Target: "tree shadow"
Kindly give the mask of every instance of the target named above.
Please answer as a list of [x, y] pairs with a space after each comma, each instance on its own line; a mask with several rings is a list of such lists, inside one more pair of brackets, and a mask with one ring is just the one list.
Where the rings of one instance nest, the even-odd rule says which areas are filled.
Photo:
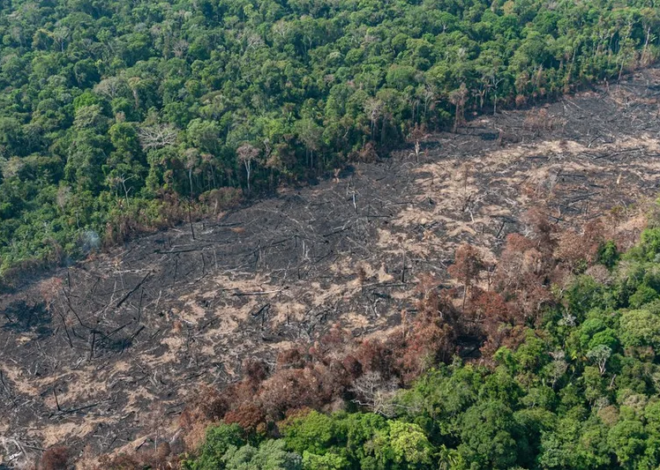
[[4, 308], [0, 314], [0, 322], [4, 319], [5, 321], [1, 328], [20, 333], [33, 332], [42, 335], [50, 334], [52, 331], [51, 325], [52, 321], [52, 316], [48, 311], [44, 302], [31, 305], [22, 300], [11, 303], [9, 306]]
[[484, 132], [479, 134], [480, 139], [486, 141], [493, 141], [498, 139], [499, 138], [499, 134], [498, 133], [488, 132]]

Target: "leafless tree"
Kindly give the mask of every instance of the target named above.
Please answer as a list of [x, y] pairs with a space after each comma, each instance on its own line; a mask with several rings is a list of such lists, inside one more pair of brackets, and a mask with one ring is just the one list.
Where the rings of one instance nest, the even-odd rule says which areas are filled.
[[180, 58], [185, 57], [187, 51], [189, 46], [188, 42], [184, 40], [179, 40], [174, 44], [173, 48], [173, 52], [175, 56], [175, 57]]
[[611, 355], [612, 351], [608, 346], [603, 345], [599, 345], [594, 348], [587, 353], [587, 358], [591, 359], [597, 366], [601, 375], [605, 375], [607, 362]]
[[184, 165], [188, 172], [190, 191], [190, 200], [192, 201], [194, 199], [194, 195], [193, 172], [198, 166], [200, 162], [201, 156], [197, 149], [190, 148], [185, 151], [184, 155], [185, 159], [184, 161]]
[[260, 153], [258, 149], [249, 143], [245, 143], [237, 149], [237, 155], [240, 162], [244, 165], [246, 172], [247, 184], [247, 188], [249, 194], [251, 190], [250, 182], [252, 171], [252, 165]]
[[499, 85], [505, 78], [496, 76], [495, 71], [487, 77], [487, 92], [493, 93], [493, 115], [497, 115], [497, 107], [498, 95], [497, 91]]
[[565, 374], [568, 369], [568, 364], [565, 359], [565, 352], [560, 350], [549, 354], [553, 357], [553, 361], [550, 364], [550, 376], [552, 379], [552, 388], [554, 388], [558, 380]]
[[410, 134], [410, 138], [414, 141], [414, 153], [409, 154], [415, 156], [417, 162], [419, 162], [419, 158], [421, 153], [421, 145], [420, 141], [425, 137], [423, 129], [417, 124], [416, 124]]
[[100, 82], [94, 87], [94, 91], [99, 94], [104, 95], [111, 100], [119, 96], [128, 91], [128, 87], [126, 82], [123, 78], [119, 77], [111, 77], [104, 79]]
[[427, 85], [425, 89], [423, 94], [424, 102], [424, 115], [426, 116], [429, 109], [432, 107], [436, 100], [437, 92], [433, 86]]
[[364, 109], [370, 119], [371, 124], [371, 128], [372, 140], [375, 132], [376, 123], [381, 116], [383, 112], [383, 102], [375, 98], [371, 98], [366, 101], [364, 105]]
[[132, 188], [127, 188], [126, 183], [135, 176], [126, 176], [123, 174], [108, 177], [108, 184], [115, 187], [121, 187], [123, 189], [125, 197], [126, 206], [130, 209], [129, 194]]
[[131, 77], [128, 81], [128, 85], [133, 95], [134, 100], [136, 108], [140, 108], [140, 100], [138, 88], [142, 80], [140, 77]]
[[382, 415], [386, 417], [391, 417], [395, 416], [395, 406], [393, 399], [395, 394], [398, 389], [398, 385], [396, 379], [385, 380], [378, 371], [369, 371], [354, 381], [352, 391], [358, 396], [354, 401], [362, 406], [366, 406], [374, 412]]
[[64, 52], [66, 45], [67, 40], [71, 37], [71, 30], [66, 27], [57, 27], [50, 36], [60, 45], [61, 52]]
[[153, 125], [155, 126], [144, 127], [139, 129], [138, 136], [143, 150], [147, 151], [153, 149], [157, 149], [176, 144], [177, 133], [176, 129], [170, 125]]
[[60, 208], [63, 212], [70, 199], [72, 192], [70, 186], [62, 186], [58, 188], [56, 199], [57, 204]]

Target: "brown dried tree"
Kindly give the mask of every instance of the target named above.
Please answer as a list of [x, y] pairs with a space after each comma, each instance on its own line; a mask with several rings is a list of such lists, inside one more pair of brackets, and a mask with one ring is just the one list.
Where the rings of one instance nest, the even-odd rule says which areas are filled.
[[463, 311], [465, 310], [467, 295], [473, 283], [478, 280], [481, 272], [484, 268], [484, 263], [480, 253], [476, 248], [468, 244], [463, 244], [456, 251], [454, 264], [449, 267], [448, 271], [451, 276], [463, 284], [464, 289], [463, 293], [462, 306]]
[[69, 450], [65, 447], [51, 447], [45, 451], [40, 460], [38, 467], [39, 470], [67, 470], [69, 461]]

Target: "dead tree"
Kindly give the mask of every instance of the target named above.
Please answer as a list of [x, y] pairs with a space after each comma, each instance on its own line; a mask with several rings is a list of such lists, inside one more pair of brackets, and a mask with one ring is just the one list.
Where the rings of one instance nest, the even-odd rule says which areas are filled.
[[462, 303], [462, 309], [465, 310], [467, 294], [474, 282], [478, 280], [481, 272], [484, 268], [484, 264], [481, 255], [477, 249], [470, 245], [464, 244], [457, 249], [455, 257], [455, 261], [453, 265], [449, 267], [448, 271], [451, 276], [463, 283], [464, 289]]
[[419, 158], [421, 151], [421, 145], [420, 141], [425, 137], [424, 129], [417, 124], [416, 124], [412, 130], [410, 134], [411, 139], [414, 141], [414, 153], [411, 153], [410, 156], [414, 155], [417, 162], [419, 162]]
[[380, 414], [386, 417], [393, 417], [395, 414], [395, 407], [392, 399], [398, 389], [398, 385], [395, 379], [385, 380], [377, 371], [369, 371], [354, 381], [352, 390], [356, 397], [355, 402], [361, 406], [365, 406], [375, 413]]
[[173, 126], [167, 125], [154, 125], [156, 126], [143, 127], [139, 129], [138, 136], [140, 143], [144, 151], [161, 148], [176, 144], [177, 132]]
[[237, 154], [239, 161], [243, 164], [246, 171], [247, 189], [248, 194], [250, 193], [251, 189], [250, 183], [252, 171], [252, 167], [253, 163], [257, 158], [259, 154], [259, 149], [248, 143], [245, 143], [237, 149]]

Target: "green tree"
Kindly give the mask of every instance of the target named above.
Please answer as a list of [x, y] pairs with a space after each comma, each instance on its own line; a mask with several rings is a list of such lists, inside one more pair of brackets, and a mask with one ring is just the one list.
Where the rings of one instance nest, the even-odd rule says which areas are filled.
[[458, 450], [463, 459], [474, 469], [504, 469], [514, 466], [518, 459], [518, 452], [526, 447], [526, 437], [513, 418], [512, 410], [505, 404], [496, 400], [475, 405], [467, 410], [461, 420], [461, 428], [460, 435], [462, 443], [458, 446]]
[[313, 411], [304, 416], [295, 418], [288, 423], [282, 430], [288, 448], [300, 455], [303, 455], [305, 451], [310, 453], [322, 455], [339, 442], [343, 441], [343, 437], [337, 422], [330, 417], [324, 414]]
[[414, 469], [431, 468], [433, 460], [434, 449], [420, 426], [415, 424], [398, 421], [389, 421], [387, 429], [377, 432], [373, 442], [375, 459], [385, 468], [400, 469]]
[[625, 347], [645, 347], [650, 346], [656, 348], [660, 347], [660, 316], [647, 310], [631, 310], [621, 314], [620, 325], [620, 337], [622, 342]]
[[332, 453], [327, 453], [323, 455], [318, 455], [305, 451], [303, 457], [303, 468], [306, 470], [342, 470], [350, 467], [349, 463], [345, 457]]
[[183, 463], [185, 469], [192, 470], [216, 470], [225, 468], [225, 454], [231, 449], [238, 449], [246, 444], [242, 436], [243, 432], [241, 428], [235, 424], [230, 425], [222, 424], [218, 426], [212, 426], [207, 429], [205, 441], [201, 448], [200, 453], [198, 458], [194, 460], [188, 460]]
[[226, 470], [300, 470], [303, 468], [302, 463], [302, 458], [298, 455], [285, 450], [285, 442], [282, 440], [269, 440], [264, 442], [257, 448], [248, 444], [241, 447], [229, 446], [222, 459]]

